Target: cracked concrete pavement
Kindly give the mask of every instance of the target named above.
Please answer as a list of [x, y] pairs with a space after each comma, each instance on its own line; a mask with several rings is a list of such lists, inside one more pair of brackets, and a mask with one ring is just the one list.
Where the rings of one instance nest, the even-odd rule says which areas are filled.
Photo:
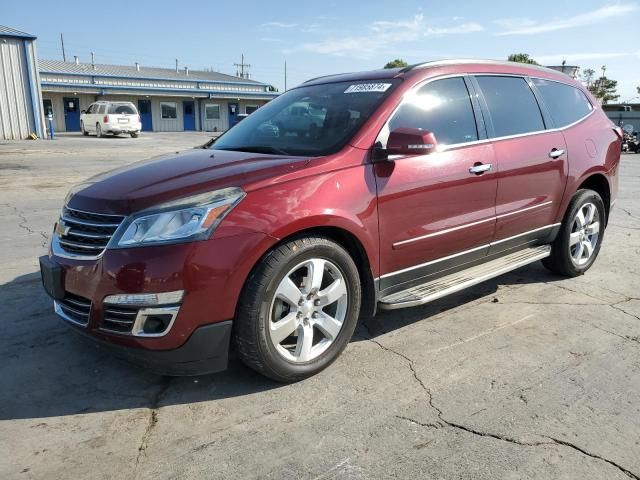
[[52, 142], [0, 143], [0, 210], [4, 221], [0, 241], [3, 268], [0, 272], [0, 349], [3, 361], [0, 365], [0, 479], [91, 478], [218, 478], [337, 479], [408, 478], [517, 479], [524, 478], [637, 479], [640, 475], [640, 266], [640, 155], [623, 155], [620, 193], [599, 259], [587, 275], [572, 280], [552, 276], [538, 263], [423, 307], [383, 313], [360, 326], [348, 348], [332, 367], [312, 379], [292, 385], [275, 384], [232, 361], [227, 373], [195, 378], [162, 378], [120, 362], [101, 349], [69, 332], [54, 315], [38, 281], [37, 264], [68, 187], [94, 174], [149, 156], [202, 144], [207, 137], [197, 134], [152, 134], [135, 139], [87, 138], [69, 135]]

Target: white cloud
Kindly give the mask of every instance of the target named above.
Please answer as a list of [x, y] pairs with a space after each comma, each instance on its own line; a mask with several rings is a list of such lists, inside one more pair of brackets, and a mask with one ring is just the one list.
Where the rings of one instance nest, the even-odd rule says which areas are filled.
[[361, 58], [370, 58], [384, 52], [388, 52], [393, 46], [404, 43], [417, 41], [425, 37], [461, 34], [468, 34], [483, 31], [482, 24], [471, 22], [435, 27], [426, 23], [422, 14], [418, 14], [411, 20], [385, 21], [377, 21], [370, 23], [367, 27], [370, 33], [363, 35], [355, 35], [329, 38], [315, 42], [305, 43], [299, 46], [285, 51], [286, 54], [304, 51], [315, 53], [338, 56], [349, 56]]
[[267, 22], [262, 24], [261, 26], [263, 27], [272, 28], [292, 28], [297, 26], [297, 24], [295, 23], [286, 23], [275, 21], [270, 21], [272, 22]]
[[499, 36], [512, 35], [528, 35], [568, 29], [599, 23], [607, 19], [623, 16], [638, 10], [638, 5], [634, 4], [613, 4], [566, 18], [558, 18], [547, 21], [536, 21], [526, 18], [499, 19], [495, 23], [507, 30], [497, 33]]

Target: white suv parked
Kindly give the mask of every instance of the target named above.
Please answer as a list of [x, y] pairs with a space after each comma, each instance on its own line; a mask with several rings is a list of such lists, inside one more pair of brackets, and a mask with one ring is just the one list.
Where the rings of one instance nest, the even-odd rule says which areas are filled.
[[95, 133], [98, 138], [107, 133], [115, 135], [122, 133], [129, 133], [134, 139], [138, 136], [141, 129], [141, 120], [138, 112], [134, 104], [130, 102], [120, 102], [101, 101], [91, 104], [87, 110], [82, 112], [80, 119], [82, 132], [85, 136], [91, 133]]

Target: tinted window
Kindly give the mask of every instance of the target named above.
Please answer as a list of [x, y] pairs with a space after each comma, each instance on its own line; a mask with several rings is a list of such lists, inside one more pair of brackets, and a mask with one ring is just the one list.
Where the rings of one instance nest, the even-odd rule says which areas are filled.
[[478, 140], [478, 133], [469, 93], [462, 78], [449, 78], [432, 82], [419, 89], [415, 94], [409, 94], [408, 96], [389, 122], [389, 132], [398, 128], [418, 128], [428, 131], [433, 132], [439, 145], [445, 145], [463, 143]]
[[99, 114], [104, 114], [106, 110], [106, 105], [103, 104], [99, 106], [98, 111]]
[[110, 104], [108, 114], [120, 114], [133, 115], [137, 114], [135, 107], [131, 104]]
[[217, 139], [212, 147], [216, 149], [278, 154], [310, 156], [322, 156], [337, 152], [347, 143], [370, 117], [398, 83], [398, 79], [383, 79], [379, 80], [340, 82], [302, 86], [288, 91], [261, 107]]
[[544, 130], [544, 125], [539, 106], [531, 89], [523, 78], [517, 77], [478, 76], [477, 80], [487, 102], [494, 130], [494, 136], [500, 137]]
[[585, 116], [592, 110], [592, 106], [582, 91], [572, 86], [557, 82], [540, 79], [532, 79], [541, 95], [542, 99], [550, 114], [556, 127], [562, 127], [578, 121]]

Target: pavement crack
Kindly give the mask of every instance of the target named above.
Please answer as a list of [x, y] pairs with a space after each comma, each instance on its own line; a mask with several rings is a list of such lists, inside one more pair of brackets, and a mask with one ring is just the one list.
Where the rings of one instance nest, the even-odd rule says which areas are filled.
[[544, 436], [551, 440], [555, 443], [572, 449], [586, 456], [603, 461], [613, 466], [625, 474], [629, 477], [636, 480], [640, 480], [640, 476], [623, 467], [617, 463], [611, 460], [596, 454], [590, 452], [574, 444], [567, 441], [558, 439], [550, 436]]
[[[417, 373], [413, 360], [404, 354], [384, 345], [380, 342], [372, 338], [367, 339], [375, 344], [383, 350], [393, 354], [404, 360], [411, 371], [414, 378], [426, 394], [429, 405], [436, 413], [439, 422], [433, 422], [425, 423], [406, 416], [399, 415], [395, 415], [395, 418], [407, 421], [414, 424], [427, 428], [436, 429], [447, 427], [468, 433], [478, 437], [489, 438], [520, 446], [528, 447], [551, 446], [561, 446], [570, 448], [579, 453], [588, 457], [602, 461], [616, 468], [632, 479], [640, 480], [639, 476], [615, 462], [602, 456], [590, 452], [572, 443], [546, 435], [537, 435], [540, 437], [548, 439], [550, 441], [525, 441], [517, 439], [511, 436], [483, 431], [449, 420], [445, 418], [442, 409], [435, 405], [431, 391]], [[623, 339], [640, 343], [640, 340], [628, 338], [603, 329], [607, 333], [618, 336]], [[369, 327], [363, 324], [364, 327], [370, 335]]]
[[146, 453], [151, 435], [158, 421], [158, 415], [160, 407], [160, 401], [163, 395], [165, 394], [169, 387], [171, 382], [171, 377], [163, 377], [158, 390], [153, 396], [151, 400], [150, 411], [148, 422], [138, 447], [138, 453], [136, 459], [134, 471], [134, 478], [137, 478], [138, 468], [143, 457], [146, 457]]
[[627, 214], [629, 216], [635, 219], [640, 220], [640, 217], [637, 216], [631, 213], [630, 210], [629, 210], [625, 208], [621, 208], [621, 210]]

